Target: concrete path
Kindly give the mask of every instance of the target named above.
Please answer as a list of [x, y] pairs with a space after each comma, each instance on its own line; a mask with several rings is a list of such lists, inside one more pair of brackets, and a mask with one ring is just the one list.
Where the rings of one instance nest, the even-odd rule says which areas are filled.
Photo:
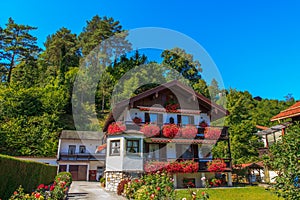
[[71, 200], [100, 200], [104, 199], [109, 200], [125, 200], [126, 198], [117, 195], [117, 194], [110, 192], [105, 191], [105, 189], [101, 187], [99, 182], [95, 182], [77, 181], [73, 181], [70, 188], [68, 195], [68, 199]]

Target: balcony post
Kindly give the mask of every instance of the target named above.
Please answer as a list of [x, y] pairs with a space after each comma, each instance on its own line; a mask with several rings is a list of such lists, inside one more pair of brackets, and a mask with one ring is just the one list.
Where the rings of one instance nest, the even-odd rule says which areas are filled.
[[228, 186], [231, 186], [229, 187], [233, 186], [232, 181], [232, 173], [230, 172], [227, 173], [228, 179]]

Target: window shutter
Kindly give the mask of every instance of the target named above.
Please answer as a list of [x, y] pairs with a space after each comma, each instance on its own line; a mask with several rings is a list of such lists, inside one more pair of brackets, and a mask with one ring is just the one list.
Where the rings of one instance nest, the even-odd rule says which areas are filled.
[[181, 115], [178, 114], [177, 117], [177, 124], [180, 125], [181, 125]]
[[166, 152], [166, 144], [159, 144], [159, 146], [160, 152], [159, 150], [160, 155], [160, 159], [163, 161], [167, 159]]
[[157, 121], [159, 122], [156, 122], [160, 125], [164, 124], [163, 123], [163, 115], [162, 114], [158, 114], [158, 120]]
[[189, 119], [190, 123], [190, 124], [194, 125], [194, 116], [190, 116], [190, 121]]

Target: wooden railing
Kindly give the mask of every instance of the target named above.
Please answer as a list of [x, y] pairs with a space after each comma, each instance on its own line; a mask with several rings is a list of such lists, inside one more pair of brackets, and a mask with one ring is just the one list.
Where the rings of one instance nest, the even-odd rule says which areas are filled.
[[[162, 159], [158, 159], [154, 160], [146, 159], [145, 158], [144, 163], [152, 161], [168, 162], [172, 162], [176, 161], [179, 162], [188, 160], [192, 160], [199, 163], [199, 172], [207, 172], [208, 170], [208, 165], [206, 165], [214, 159], [210, 158], [202, 158], [184, 159], [180, 158], [176, 160], [172, 159], [168, 159], [164, 158]], [[233, 159], [227, 158], [222, 158], [222, 159], [226, 165], [226, 167], [225, 171], [232, 171], [232, 165], [231, 160]]]
[[[228, 139], [228, 127], [214, 126], [210, 126], [205, 128], [203, 127], [197, 126], [199, 125], [193, 125], [197, 128], [198, 132], [196, 138], [197, 139], [204, 139], [205, 129], [208, 128], [215, 128], [220, 130], [221, 132], [219, 139], [220, 140]], [[144, 122], [143, 122], [136, 124], [131, 121], [127, 121], [125, 122], [126, 128], [126, 130], [132, 130], [139, 131], [141, 127], [142, 126], [146, 123]], [[157, 124], [155, 125], [159, 126], [160, 130], [163, 128], [164, 124]], [[162, 130], [159, 137], [163, 137]], [[177, 125], [180, 127], [184, 127], [184, 125], [179, 125], [181, 124]]]

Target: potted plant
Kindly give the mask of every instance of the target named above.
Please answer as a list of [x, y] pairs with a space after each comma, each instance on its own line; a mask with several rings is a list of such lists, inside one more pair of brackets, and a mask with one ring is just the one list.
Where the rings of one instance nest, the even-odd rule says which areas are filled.
[[206, 120], [204, 120], [200, 122], [199, 125], [202, 129], [203, 128], [208, 127], [208, 124], [204, 121]]
[[142, 126], [140, 130], [142, 132], [143, 132], [146, 137], [152, 137], [159, 136], [160, 132], [160, 128], [157, 125], [153, 124], [146, 124]]
[[180, 137], [180, 133], [179, 128], [176, 124], [167, 124], [163, 126], [163, 135], [168, 138]]
[[185, 127], [181, 128], [181, 137], [183, 138], [187, 138], [192, 139], [190, 138], [195, 138], [198, 132], [198, 129], [193, 125], [186, 125]]
[[140, 124], [142, 121], [142, 119], [138, 117], [134, 117], [133, 122], [136, 124]]

